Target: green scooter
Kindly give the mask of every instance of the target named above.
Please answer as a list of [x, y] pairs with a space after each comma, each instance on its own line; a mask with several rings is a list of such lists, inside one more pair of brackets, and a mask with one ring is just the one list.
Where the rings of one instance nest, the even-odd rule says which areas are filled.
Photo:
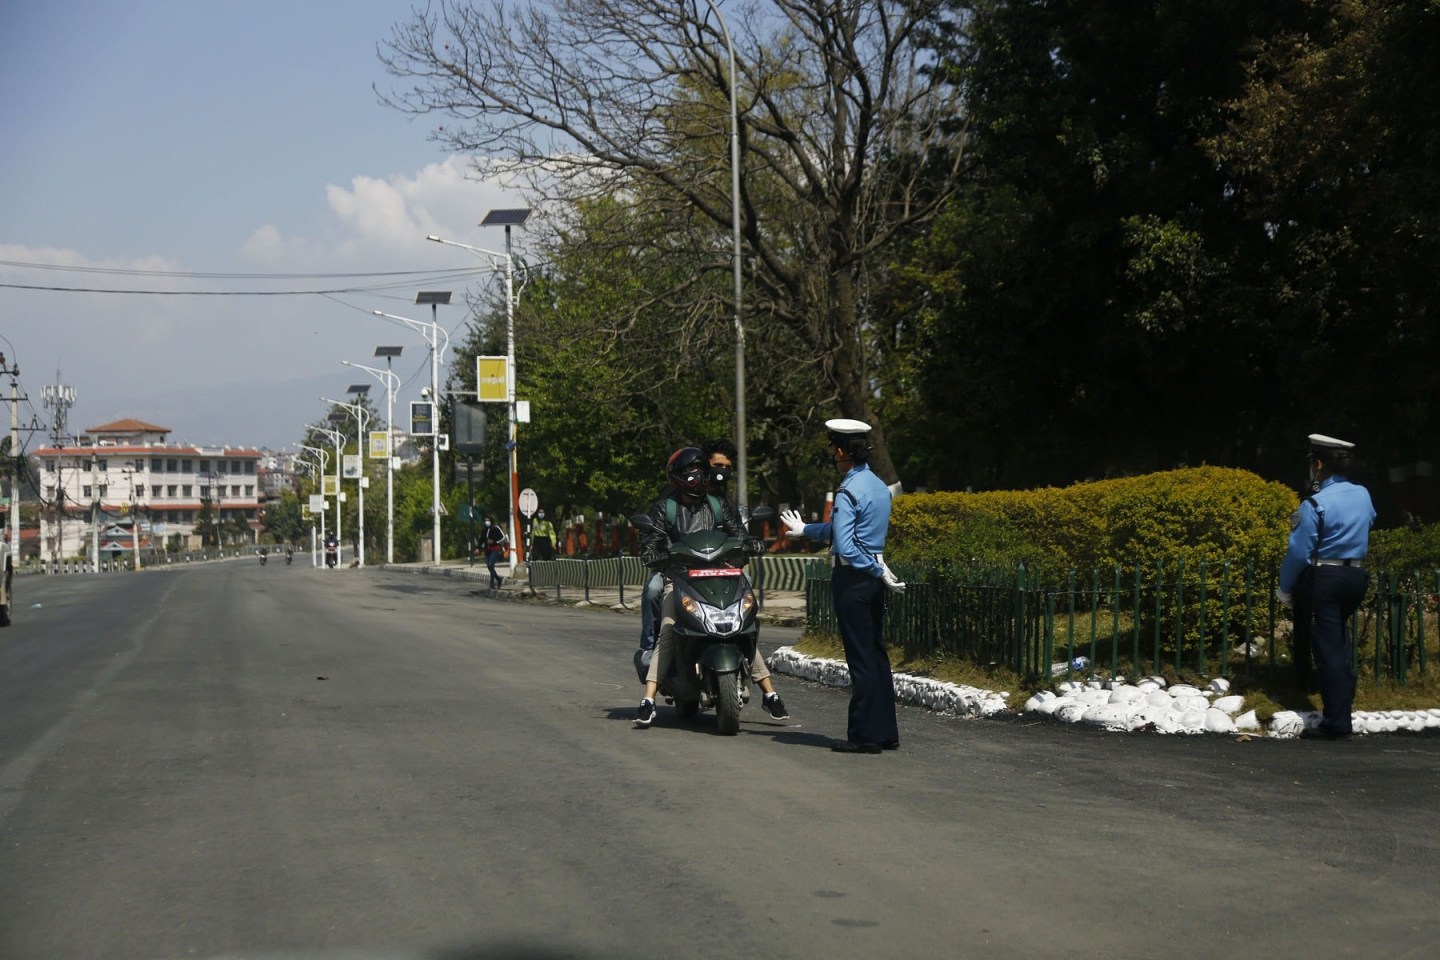
[[[675, 621], [671, 670], [659, 682], [659, 693], [674, 704], [681, 718], [694, 718], [702, 708], [715, 708], [720, 734], [738, 734], [740, 712], [750, 696], [751, 664], [758, 640], [757, 602], [749, 578], [743, 568], [749, 559], [743, 542], [728, 535], [724, 530], [714, 529], [686, 534], [670, 545], [662, 568], [674, 593]], [[648, 526], [649, 517], [634, 517], [635, 523]]]

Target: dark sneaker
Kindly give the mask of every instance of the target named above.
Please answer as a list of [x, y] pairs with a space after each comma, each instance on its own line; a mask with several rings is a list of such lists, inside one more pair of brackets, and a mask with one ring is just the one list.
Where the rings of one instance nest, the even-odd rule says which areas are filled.
[[645, 727], [650, 725], [653, 721], [656, 715], [656, 708], [653, 700], [647, 699], [643, 699], [639, 707], [634, 721], [637, 726]]
[[780, 720], [787, 719], [789, 716], [784, 704], [778, 694], [770, 694], [764, 698], [763, 705], [765, 712], [773, 719]]

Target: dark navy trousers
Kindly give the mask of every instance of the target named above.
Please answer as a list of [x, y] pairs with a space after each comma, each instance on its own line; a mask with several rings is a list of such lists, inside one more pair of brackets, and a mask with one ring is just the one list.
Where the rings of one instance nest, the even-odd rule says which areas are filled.
[[846, 739], [859, 743], [882, 744], [899, 740], [891, 665], [882, 641], [882, 629], [886, 592], [881, 580], [848, 566], [836, 566], [833, 571], [832, 595], [851, 680], [851, 695]]
[[1322, 728], [1330, 733], [1347, 734], [1352, 731], [1352, 712], [1356, 683], [1354, 642], [1345, 624], [1363, 601], [1368, 585], [1368, 574], [1361, 568], [1319, 565], [1304, 574], [1310, 581], [1308, 597], [1297, 590], [1297, 620], [1303, 619], [1309, 623], [1315, 674], [1323, 704]]

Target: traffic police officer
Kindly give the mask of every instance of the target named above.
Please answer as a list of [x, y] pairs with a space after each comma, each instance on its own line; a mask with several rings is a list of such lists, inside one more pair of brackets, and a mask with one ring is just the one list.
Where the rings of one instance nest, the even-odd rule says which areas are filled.
[[[1354, 444], [1319, 434], [1311, 434], [1308, 460], [1313, 493], [1301, 503], [1280, 573], [1278, 595], [1282, 603], [1293, 604], [1298, 642], [1295, 655], [1302, 674], [1308, 672], [1307, 654], [1312, 654], [1323, 707], [1321, 724], [1301, 732], [1304, 738], [1339, 739], [1352, 733], [1352, 709], [1356, 683], [1353, 640], [1345, 626], [1364, 598], [1369, 583], [1364, 563], [1375, 513], [1368, 490], [1347, 480]], [[1308, 631], [1310, 651], [1304, 649], [1303, 637]]]
[[891, 665], [881, 637], [886, 591], [903, 592], [906, 586], [885, 565], [883, 554], [891, 509], [891, 490], [868, 466], [870, 425], [853, 419], [833, 419], [825, 422], [834, 462], [845, 474], [835, 494], [831, 522], [805, 524], [798, 512], [789, 509], [781, 515], [789, 536], [832, 542], [832, 596], [851, 681], [851, 693], [846, 740], [833, 742], [832, 749], [843, 753], [876, 753], [899, 746]]

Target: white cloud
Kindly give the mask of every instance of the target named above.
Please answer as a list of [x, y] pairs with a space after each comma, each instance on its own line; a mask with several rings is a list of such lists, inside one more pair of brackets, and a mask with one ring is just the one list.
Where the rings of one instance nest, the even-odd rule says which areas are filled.
[[[56, 376], [77, 390], [71, 430], [132, 415], [159, 423], [194, 441], [283, 446], [325, 412], [318, 395], [342, 390], [354, 375], [339, 364], [342, 359], [365, 361], [381, 341], [406, 345], [405, 366], [424, 366], [423, 347], [414, 333], [372, 315], [372, 308], [404, 314], [409, 291], [318, 296], [164, 295], [84, 293], [0, 288], [0, 351], [18, 358], [38, 416], [44, 417], [39, 388]], [[352, 273], [469, 268], [474, 256], [425, 241], [430, 233], [485, 247], [503, 244], [501, 232], [477, 227], [486, 210], [526, 205], [523, 194], [504, 176], [477, 180], [469, 160], [455, 156], [408, 174], [383, 177], [357, 173], [346, 185], [316, 185], [313, 231], [289, 233], [261, 221], [238, 250], [216, 256], [203, 251], [97, 258], [78, 250], [0, 243], [0, 260], [67, 270], [0, 266], [0, 282], [45, 287], [219, 292], [301, 290], [352, 285], [352, 281], [155, 276], [196, 270], [195, 262], [220, 263], [220, 273]]]
[[324, 225], [323, 237], [285, 237], [272, 224], [258, 227], [245, 242], [241, 254], [248, 260], [272, 269], [339, 270], [370, 267], [379, 270], [442, 268], [457, 261], [455, 255], [440, 252], [424, 238], [433, 233], [480, 244], [484, 241], [476, 226], [487, 210], [498, 207], [517, 206], [525, 204], [513, 177], [502, 174], [477, 180], [471, 159], [453, 155], [441, 163], [429, 164], [414, 175], [394, 175], [384, 178], [358, 174], [346, 185], [328, 184], [323, 188], [330, 218]]

